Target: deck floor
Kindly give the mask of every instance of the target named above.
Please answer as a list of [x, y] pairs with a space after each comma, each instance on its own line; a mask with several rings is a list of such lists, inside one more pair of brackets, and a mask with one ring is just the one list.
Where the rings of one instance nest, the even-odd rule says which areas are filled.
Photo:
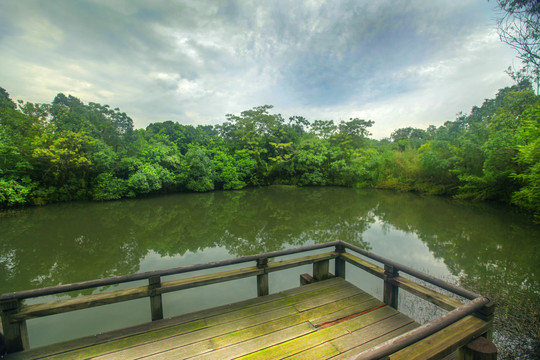
[[339, 277], [270, 295], [124, 329], [13, 354], [8, 359], [33, 359], [37, 358], [70, 359], [96, 358], [101, 359], [232, 359], [238, 358], [271, 359], [344, 359], [419, 326], [409, 318]]

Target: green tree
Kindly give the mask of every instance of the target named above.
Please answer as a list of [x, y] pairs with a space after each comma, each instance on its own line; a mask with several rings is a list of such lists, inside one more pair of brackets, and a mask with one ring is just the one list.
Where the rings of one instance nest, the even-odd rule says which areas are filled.
[[194, 146], [189, 149], [184, 158], [184, 166], [186, 170], [186, 188], [191, 191], [202, 192], [214, 190], [215, 169], [214, 165], [206, 153], [204, 149]]

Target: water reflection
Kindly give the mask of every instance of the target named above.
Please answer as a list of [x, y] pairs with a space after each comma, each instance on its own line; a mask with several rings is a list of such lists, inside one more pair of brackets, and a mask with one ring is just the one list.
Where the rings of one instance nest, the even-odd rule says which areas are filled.
[[[528, 332], [538, 331], [537, 318], [527, 312], [539, 308], [539, 287], [540, 229], [521, 215], [498, 205], [462, 203], [442, 198], [378, 191], [364, 191], [340, 188], [301, 188], [273, 187], [229, 192], [215, 192], [204, 194], [182, 194], [106, 203], [74, 203], [28, 209], [14, 216], [0, 217], [0, 293], [139, 272], [142, 260], [150, 253], [165, 257], [178, 257], [174, 266], [184, 265], [182, 255], [189, 254], [189, 263], [197, 263], [197, 256], [212, 248], [222, 248], [232, 257], [277, 250], [309, 243], [343, 240], [367, 249], [376, 248], [379, 241], [388, 241], [388, 246], [400, 251], [419, 239], [431, 251], [433, 263], [443, 261], [449, 274], [458, 278], [463, 285], [506, 302], [518, 299], [522, 307], [517, 324], [527, 324]], [[381, 228], [374, 239], [366, 240], [366, 233], [377, 227]], [[385, 238], [391, 229], [400, 230], [399, 238]], [[525, 331], [516, 325], [515, 332]], [[409, 259], [413, 267], [416, 259]], [[161, 268], [158, 260], [154, 266]]]
[[231, 192], [217, 192], [205, 194], [184, 194], [146, 199], [106, 203], [72, 203], [27, 210], [18, 216], [0, 218], [0, 231], [3, 235], [0, 245], [0, 293], [138, 272], [140, 262], [150, 250], [163, 256], [173, 256], [201, 252], [206, 248], [225, 247], [232, 257], [277, 250], [292, 246], [300, 246], [309, 241], [318, 243], [340, 239], [368, 248], [361, 236], [373, 220], [371, 210], [378, 204], [375, 196], [365, 196], [361, 202], [351, 194], [350, 189], [331, 188], [309, 189], [268, 188]]

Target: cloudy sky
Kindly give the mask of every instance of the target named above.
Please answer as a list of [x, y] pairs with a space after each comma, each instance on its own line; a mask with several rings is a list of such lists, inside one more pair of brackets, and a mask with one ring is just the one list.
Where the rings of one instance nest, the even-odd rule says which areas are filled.
[[498, 40], [495, 24], [497, 13], [487, 0], [310, 0], [300, 1], [214, 0], [141, 1], [133, 0], [46, 0], [0, 0], [0, 87], [4, 87], [14, 99], [50, 103], [58, 92], [74, 95], [85, 102], [96, 102], [118, 107], [132, 117], [136, 127], [146, 127], [149, 123], [170, 120], [193, 125], [222, 123], [227, 113], [239, 114], [243, 110], [265, 104], [274, 105], [274, 111], [284, 116], [303, 115], [311, 121], [318, 119], [339, 121], [355, 117], [376, 121], [372, 131], [374, 138], [387, 137], [396, 128], [410, 126], [425, 128], [430, 124], [438, 125], [494, 96], [498, 89], [513, 84], [504, 71], [510, 65], [520, 66], [513, 51]]

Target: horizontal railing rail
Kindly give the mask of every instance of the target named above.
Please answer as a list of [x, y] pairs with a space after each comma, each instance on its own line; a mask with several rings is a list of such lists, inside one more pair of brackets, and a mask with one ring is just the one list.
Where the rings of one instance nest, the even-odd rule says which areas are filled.
[[[485, 334], [489, 331], [493, 314], [493, 304], [485, 297], [447, 282], [342, 241], [335, 241], [325, 243], [194, 265], [189, 265], [167, 269], [61, 285], [38, 289], [15, 292], [0, 295], [0, 306], [5, 347], [9, 353], [28, 349], [28, 337], [26, 327], [26, 320], [34, 318], [137, 299], [149, 296], [152, 322], [163, 318], [162, 294], [185, 289], [255, 276], [257, 277], [257, 296], [264, 296], [269, 294], [268, 273], [313, 263], [313, 276], [310, 281], [324, 280], [332, 276], [329, 271], [329, 260], [335, 259], [335, 276], [345, 278], [345, 263], [349, 263], [383, 280], [383, 301], [388, 305], [398, 309], [398, 289], [400, 288], [451, 312], [399, 337], [386, 342], [362, 354], [358, 359], [379, 359], [436, 333], [473, 313], [489, 324], [480, 328]], [[22, 302], [26, 299], [131, 282], [147, 279], [148, 285], [140, 286], [36, 304], [26, 305]], [[256, 261], [255, 266], [246, 267], [162, 282], [162, 277], [239, 264]], [[428, 283], [472, 301], [464, 303], [427, 287], [410, 279], [400, 276], [399, 272], [403, 272]], [[278, 261], [269, 262], [269, 259], [323, 249], [335, 246], [333, 251]], [[384, 268], [370, 262], [346, 251], [347, 249], [362, 256], [383, 264]], [[444, 351], [462, 346], [462, 343], [451, 344]], [[477, 336], [471, 332], [468, 336]]]
[[33, 290], [29, 290], [7, 293], [0, 295], [0, 302], [8, 300], [19, 300], [56, 294], [118, 284], [142, 280], [147, 280], [152, 277], [160, 277], [214, 268], [256, 261], [261, 258], [273, 258], [335, 246], [341, 242], [339, 241], [325, 243], [259, 254], [201, 264], [190, 265], [160, 270], [151, 271], [140, 273], [106, 278], [42, 288]]
[[443, 289], [471, 300], [481, 296], [481, 295], [468, 290], [432, 276], [407, 266], [398, 263], [355, 246], [347, 243], [343, 243], [345, 247], [373, 260], [392, 267], [397, 270], [402, 271], [417, 278], [439, 287]]

